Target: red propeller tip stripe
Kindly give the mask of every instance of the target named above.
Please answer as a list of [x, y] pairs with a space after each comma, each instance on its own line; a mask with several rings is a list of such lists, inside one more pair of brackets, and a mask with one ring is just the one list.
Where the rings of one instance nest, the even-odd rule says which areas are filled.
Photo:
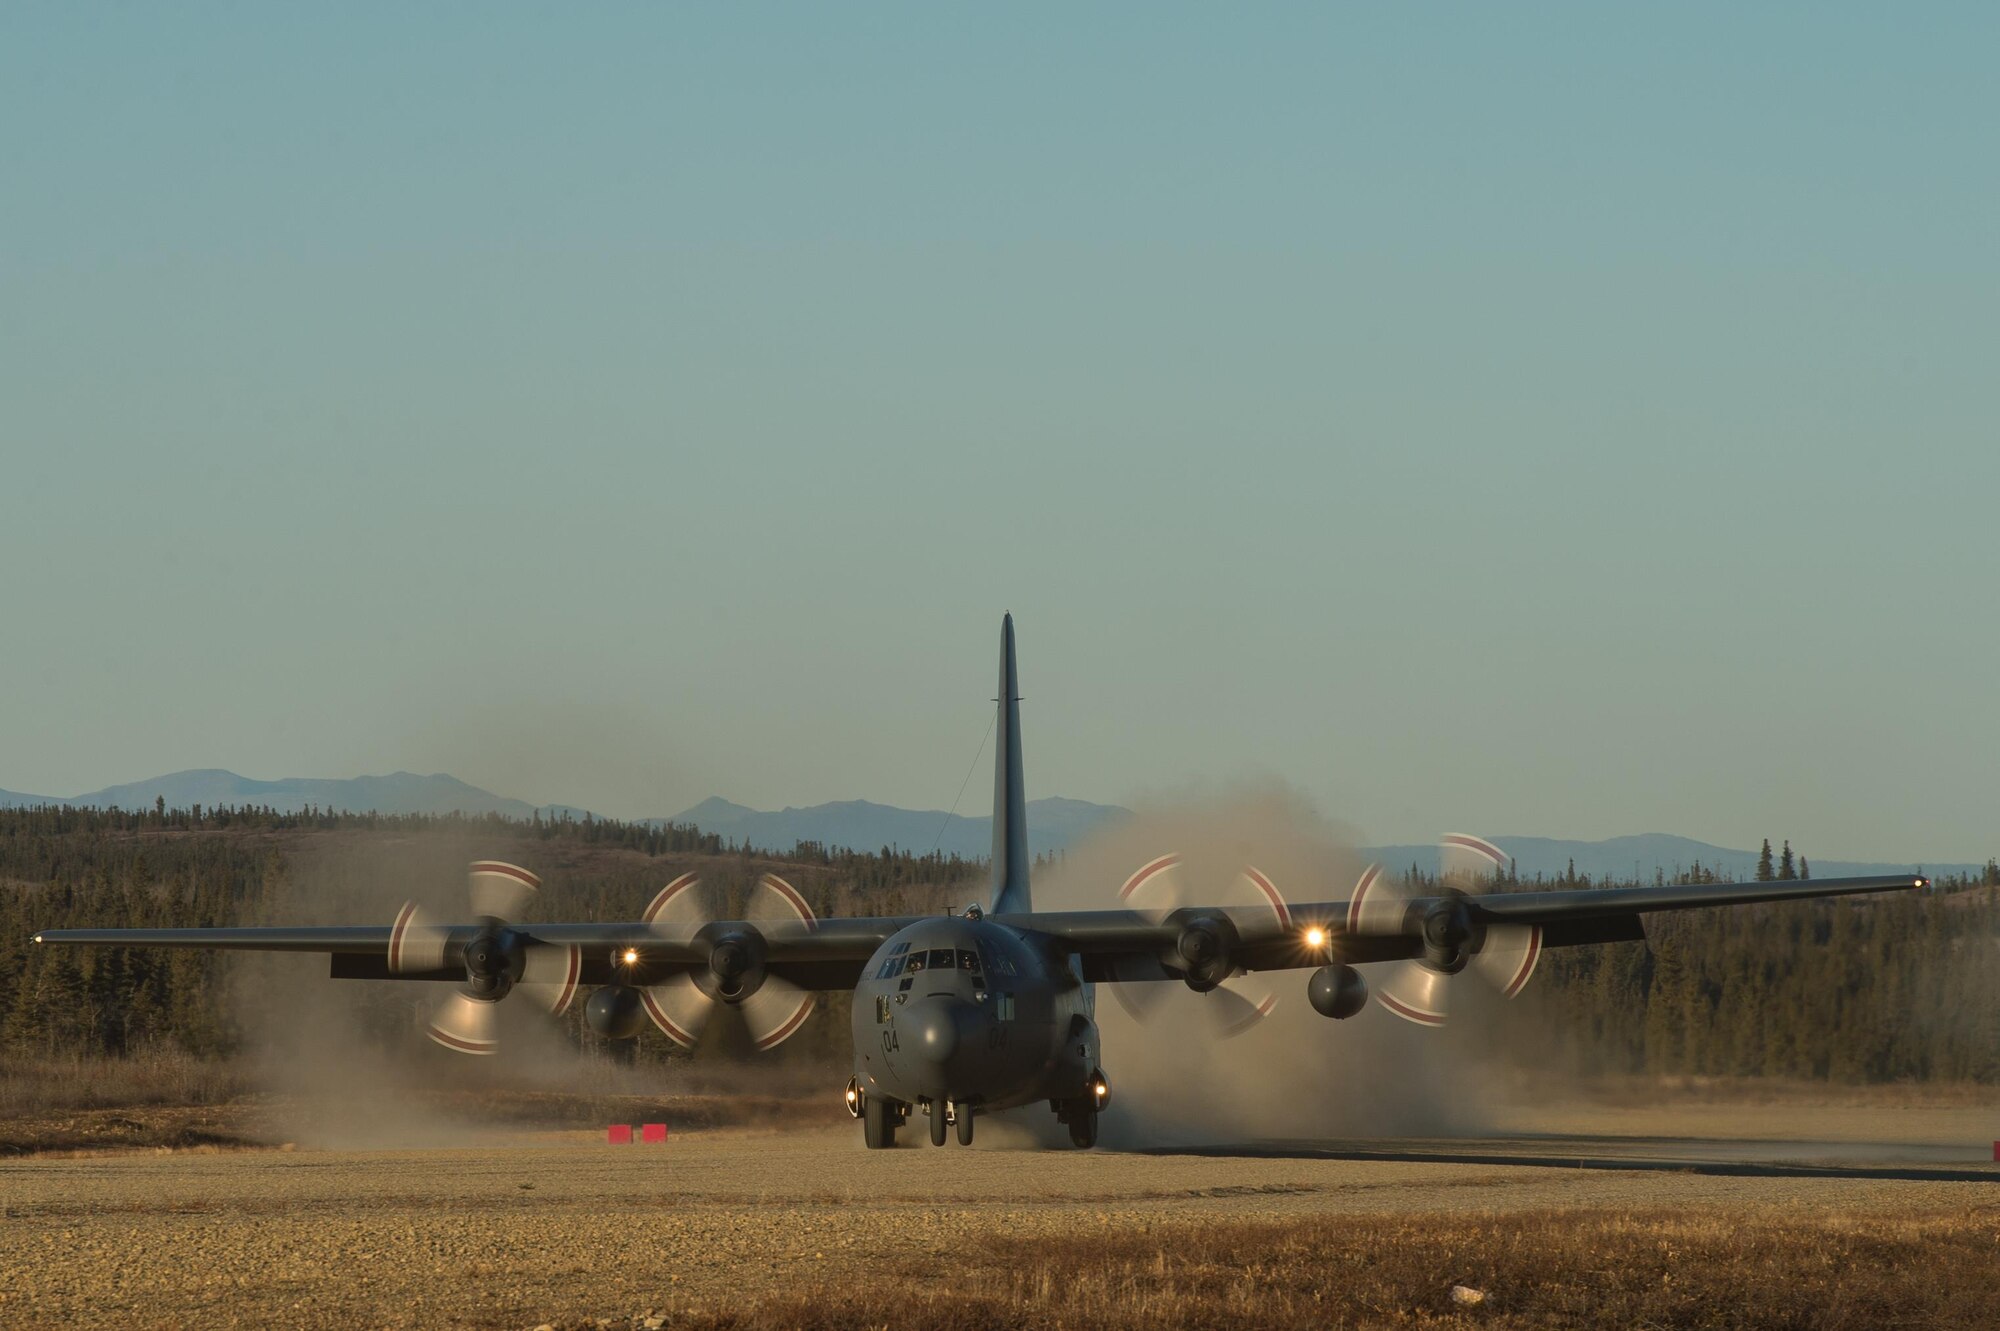
[[1153, 877], [1178, 865], [1180, 857], [1176, 854], [1167, 854], [1159, 857], [1144, 866], [1130, 877], [1120, 890], [1119, 897], [1121, 901], [1128, 899]]
[[798, 1011], [783, 1025], [756, 1042], [755, 1047], [760, 1050], [767, 1050], [782, 1042], [798, 1029], [808, 1019], [815, 1007], [815, 1001], [809, 996], [801, 1005]]
[[495, 874], [512, 878], [534, 888], [541, 887], [541, 880], [529, 871], [508, 863], [495, 861], [480, 861], [472, 863], [471, 872]]

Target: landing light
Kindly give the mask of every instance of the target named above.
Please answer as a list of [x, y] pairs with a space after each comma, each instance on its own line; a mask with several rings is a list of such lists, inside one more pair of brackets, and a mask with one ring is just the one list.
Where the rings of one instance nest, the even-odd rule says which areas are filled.
[[636, 948], [626, 948], [620, 955], [620, 962], [627, 966], [635, 965], [639, 959], [639, 954]]
[[1304, 940], [1307, 947], [1316, 950], [1324, 946], [1327, 941], [1327, 932], [1319, 926], [1312, 926], [1305, 931]]

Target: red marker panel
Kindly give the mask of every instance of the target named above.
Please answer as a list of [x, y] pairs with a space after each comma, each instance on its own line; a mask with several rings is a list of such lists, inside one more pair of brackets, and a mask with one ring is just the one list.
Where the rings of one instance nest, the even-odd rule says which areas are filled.
[[642, 1142], [647, 1143], [664, 1143], [668, 1137], [668, 1126], [663, 1123], [647, 1123], [642, 1126]]
[[614, 1145], [629, 1144], [633, 1141], [633, 1133], [631, 1125], [625, 1124], [616, 1124], [608, 1126], [607, 1137], [607, 1142]]

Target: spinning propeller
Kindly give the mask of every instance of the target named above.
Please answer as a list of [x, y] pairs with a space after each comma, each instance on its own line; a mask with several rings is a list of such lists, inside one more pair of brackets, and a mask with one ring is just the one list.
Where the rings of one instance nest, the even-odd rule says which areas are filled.
[[1187, 891], [1178, 854], [1158, 856], [1133, 874], [1119, 890], [1120, 903], [1144, 914], [1155, 923], [1177, 923], [1182, 927], [1173, 947], [1166, 956], [1121, 959], [1114, 967], [1113, 995], [1135, 1020], [1147, 1021], [1157, 1017], [1172, 991], [1158, 981], [1175, 976], [1206, 999], [1200, 1007], [1215, 1036], [1225, 1039], [1248, 1030], [1276, 1007], [1277, 995], [1263, 976], [1239, 973], [1235, 955], [1238, 939], [1236, 927], [1227, 913], [1199, 909], [1203, 906], [1246, 908], [1273, 914], [1281, 931], [1291, 930], [1291, 911], [1271, 880], [1257, 868], [1245, 866], [1221, 893], [1205, 891], [1192, 895]]
[[1420, 932], [1423, 956], [1397, 963], [1385, 981], [1374, 986], [1374, 995], [1387, 1010], [1411, 1022], [1434, 1027], [1445, 1023], [1450, 978], [1470, 968], [1510, 999], [1518, 995], [1531, 977], [1541, 952], [1541, 928], [1527, 925], [1479, 924], [1466, 903], [1487, 889], [1508, 858], [1502, 850], [1474, 835], [1450, 834], [1440, 844], [1441, 895], [1424, 910], [1419, 920], [1409, 920], [1415, 904], [1389, 881], [1379, 865], [1370, 865], [1356, 884], [1350, 903], [1346, 929], [1349, 934], [1403, 934], [1414, 923]]
[[683, 1047], [692, 1047], [719, 1006], [733, 1006], [743, 1015], [757, 1049], [769, 1050], [799, 1030], [814, 1008], [814, 995], [766, 971], [766, 934], [808, 934], [817, 928], [817, 919], [801, 895], [782, 879], [766, 873], [757, 881], [741, 919], [728, 918], [723, 893], [687, 873], [660, 890], [642, 917], [661, 938], [707, 948], [707, 965], [640, 989], [644, 1009], [662, 1032]]
[[[462, 953], [466, 977], [463, 987], [437, 1005], [427, 1022], [427, 1033], [439, 1044], [464, 1053], [491, 1055], [497, 1050], [497, 1004], [511, 992], [521, 991], [555, 1016], [565, 1011], [577, 992], [582, 956], [578, 946], [545, 944], [512, 927], [540, 886], [540, 879], [525, 869], [498, 861], [475, 861], [469, 868], [469, 894], [479, 930], [464, 944]], [[410, 901], [398, 914], [388, 946], [387, 967], [396, 974], [446, 970], [451, 929]]]

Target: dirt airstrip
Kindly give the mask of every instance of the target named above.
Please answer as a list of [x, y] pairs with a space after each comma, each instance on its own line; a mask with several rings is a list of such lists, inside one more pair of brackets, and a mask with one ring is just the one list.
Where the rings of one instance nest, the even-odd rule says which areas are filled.
[[1830, 1216], [1851, 1227], [1940, 1215], [1979, 1227], [2000, 1215], [1990, 1111], [1976, 1108], [1804, 1110], [1786, 1106], [1705, 1111], [1687, 1107], [1546, 1114], [1504, 1136], [1449, 1142], [1255, 1143], [1208, 1153], [1041, 1152], [990, 1145], [866, 1153], [849, 1127], [788, 1130], [728, 1127], [683, 1131], [663, 1146], [612, 1147], [583, 1132], [524, 1134], [471, 1148], [357, 1152], [271, 1149], [85, 1153], [0, 1160], [0, 1325], [320, 1325], [613, 1326], [730, 1313], [822, 1290], [879, 1290], [887, 1313], [913, 1288], [933, 1299], [1003, 1236], [1021, 1256], [1034, 1243], [1138, 1236], [1166, 1255], [1214, 1228], [1244, 1222], [1398, 1224], [1436, 1215], [1479, 1220], [1673, 1213], [1753, 1227]]

